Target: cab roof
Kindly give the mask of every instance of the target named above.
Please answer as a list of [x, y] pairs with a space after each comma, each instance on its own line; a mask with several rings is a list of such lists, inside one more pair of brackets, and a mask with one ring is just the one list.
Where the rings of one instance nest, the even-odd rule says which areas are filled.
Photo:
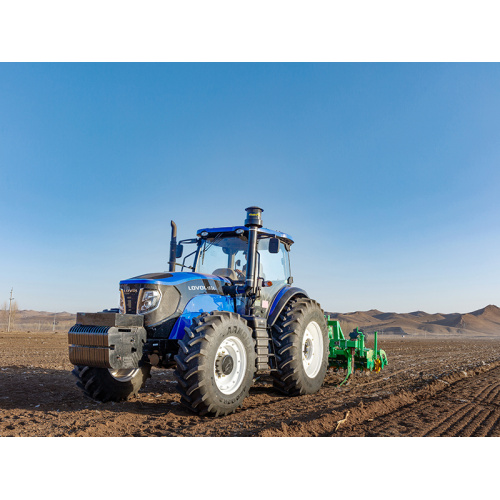
[[[206, 232], [211, 236], [222, 233], [235, 233], [237, 229], [242, 229], [248, 235], [248, 228], [244, 226], [233, 226], [231, 227], [205, 228], [197, 230], [197, 236], [201, 237], [201, 233]], [[285, 233], [265, 228], [258, 228], [258, 237], [271, 236], [276, 237], [284, 241], [290, 245], [294, 243], [293, 238], [289, 235]]]

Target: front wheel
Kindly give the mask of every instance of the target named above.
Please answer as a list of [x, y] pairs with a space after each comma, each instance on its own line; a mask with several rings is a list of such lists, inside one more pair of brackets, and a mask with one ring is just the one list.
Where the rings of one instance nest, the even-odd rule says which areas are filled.
[[255, 370], [255, 342], [245, 320], [235, 313], [220, 311], [204, 313], [193, 320], [191, 327], [187, 327], [185, 336], [179, 343], [179, 351], [175, 358], [177, 365], [175, 376], [178, 382], [177, 389], [181, 396], [181, 403], [192, 411], [200, 415], [211, 414], [217, 416], [229, 414], [241, 406], [251, 387]]
[[77, 386], [82, 389], [85, 395], [96, 401], [102, 402], [111, 401], [123, 401], [137, 395], [139, 391], [145, 384], [147, 379], [150, 375], [151, 365], [145, 365], [141, 367], [133, 369], [116, 370], [85, 366], [74, 366], [73, 374], [77, 379]]
[[328, 368], [329, 339], [327, 326], [323, 311], [317, 302], [307, 298], [298, 298], [290, 301], [274, 325], [272, 331], [272, 338], [274, 346], [277, 365], [277, 369], [271, 373], [274, 387], [290, 396], [315, 393], [320, 389]]

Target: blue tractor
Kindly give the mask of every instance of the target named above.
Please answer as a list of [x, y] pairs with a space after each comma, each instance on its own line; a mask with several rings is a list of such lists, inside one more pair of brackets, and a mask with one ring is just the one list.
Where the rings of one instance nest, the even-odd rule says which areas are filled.
[[[199, 415], [225, 415], [235, 411], [241, 405], [258, 373], [270, 372], [275, 388], [289, 396], [314, 393], [321, 387], [329, 364], [329, 330], [323, 310], [304, 290], [293, 286], [289, 255], [293, 240], [290, 235], [262, 227], [261, 208], [249, 206], [244, 226], [199, 229], [196, 238], [177, 242], [176, 227], [172, 221], [169, 272], [147, 274], [120, 281], [120, 308], [107, 310], [100, 313], [77, 313], [77, 323], [69, 330], [69, 353], [78, 385], [87, 395], [98, 401], [121, 401], [137, 394], [150, 376], [152, 366], [174, 368], [182, 404]], [[183, 256], [185, 245], [195, 245], [194, 251], [185, 256], [182, 265], [176, 261]], [[186, 265], [186, 259], [192, 255], [193, 265]]]

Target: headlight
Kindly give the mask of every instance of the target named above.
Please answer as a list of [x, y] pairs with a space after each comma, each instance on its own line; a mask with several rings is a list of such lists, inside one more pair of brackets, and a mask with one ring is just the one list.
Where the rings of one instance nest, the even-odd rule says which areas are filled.
[[120, 300], [119, 311], [121, 314], [125, 314], [125, 302], [123, 290], [120, 290]]
[[144, 314], [153, 310], [157, 307], [160, 301], [161, 295], [158, 290], [146, 290], [142, 289], [140, 294], [138, 303], [137, 308], [137, 314]]

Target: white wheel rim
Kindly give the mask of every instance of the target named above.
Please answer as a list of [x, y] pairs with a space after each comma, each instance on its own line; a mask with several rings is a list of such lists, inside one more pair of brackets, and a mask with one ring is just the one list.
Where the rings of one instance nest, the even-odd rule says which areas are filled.
[[119, 369], [115, 370], [111, 369], [108, 370], [112, 377], [118, 381], [123, 382], [127, 382], [131, 380], [139, 371], [139, 368], [135, 369]]
[[302, 342], [302, 363], [307, 376], [313, 378], [317, 375], [321, 367], [323, 355], [323, 338], [321, 329], [317, 322], [312, 321], [307, 325]]
[[216, 385], [220, 392], [226, 395], [232, 394], [239, 389], [243, 381], [246, 372], [247, 362], [247, 358], [245, 348], [241, 340], [236, 337], [232, 336], [226, 338], [220, 345], [217, 351], [214, 362], [214, 377]]

